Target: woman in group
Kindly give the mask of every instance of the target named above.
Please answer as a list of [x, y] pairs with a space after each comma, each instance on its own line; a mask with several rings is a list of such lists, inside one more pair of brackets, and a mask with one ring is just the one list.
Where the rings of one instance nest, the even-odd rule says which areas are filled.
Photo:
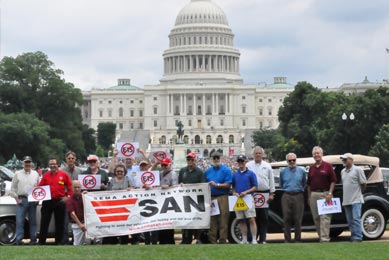
[[[108, 184], [107, 190], [130, 190], [134, 186], [126, 175], [126, 170], [125, 165], [118, 164], [114, 169], [114, 175]], [[123, 236], [104, 237], [103, 240], [103, 244], [116, 244], [120, 241], [120, 244], [127, 245], [129, 242], [129, 236], [127, 235]]]

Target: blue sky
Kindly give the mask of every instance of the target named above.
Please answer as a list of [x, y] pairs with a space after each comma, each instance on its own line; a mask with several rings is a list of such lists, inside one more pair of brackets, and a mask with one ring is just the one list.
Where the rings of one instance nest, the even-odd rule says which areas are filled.
[[[241, 74], [245, 83], [272, 82], [274, 76], [286, 76], [292, 85], [299, 81], [307, 81], [318, 87], [336, 87], [347, 82], [361, 82], [366, 75], [371, 82], [389, 78], [389, 68], [389, 54], [385, 54], [385, 48], [389, 48], [389, 1], [385, 0], [242, 0], [212, 0], [224, 10], [235, 35], [234, 46], [241, 51]], [[24, 52], [39, 51], [45, 52], [58, 68], [63, 69], [65, 79], [83, 90], [108, 87], [116, 84], [117, 78], [131, 78], [133, 85], [141, 86], [158, 83], [163, 71], [162, 53], [168, 46], [168, 35], [173, 27], [177, 13], [191, 0], [20, 0], [1, 0], [1, 56], [15, 56]]]

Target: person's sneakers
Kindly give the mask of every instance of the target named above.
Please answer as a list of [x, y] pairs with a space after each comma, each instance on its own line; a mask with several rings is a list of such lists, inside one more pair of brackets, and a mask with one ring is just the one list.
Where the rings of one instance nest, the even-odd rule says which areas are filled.
[[248, 244], [248, 241], [247, 240], [243, 240], [239, 243], [242, 244]]
[[254, 239], [253, 239], [251, 243], [251, 244], [256, 245], [259, 243]]
[[262, 244], [265, 245], [266, 243], [266, 241], [259, 242]]

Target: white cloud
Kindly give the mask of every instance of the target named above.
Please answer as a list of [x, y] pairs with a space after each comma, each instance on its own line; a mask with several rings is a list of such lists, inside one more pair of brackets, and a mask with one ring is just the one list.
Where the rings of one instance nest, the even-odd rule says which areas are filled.
[[[245, 82], [254, 83], [262, 81], [272, 81], [273, 76], [284, 75], [293, 83], [304, 80], [321, 87], [330, 86], [338, 86], [343, 83], [361, 81], [366, 74], [370, 80], [382, 79], [385, 75], [385, 48], [389, 48], [389, 19], [386, 14], [389, 4], [384, 0], [374, 1], [374, 5], [362, 0], [349, 1], [321, 0], [214, 0], [226, 13], [231, 27], [235, 35], [235, 47], [241, 50], [241, 73]], [[176, 15], [190, 0], [145, 0], [141, 1], [125, 0], [55, 0], [2, 0], [1, 48], [2, 56], [15, 56], [24, 52], [39, 50], [45, 52], [56, 65], [65, 72], [65, 78], [80, 88], [107, 87], [116, 84], [117, 78], [129, 77], [136, 86], [156, 84], [162, 76], [162, 53], [168, 46], [168, 35], [173, 27]]]

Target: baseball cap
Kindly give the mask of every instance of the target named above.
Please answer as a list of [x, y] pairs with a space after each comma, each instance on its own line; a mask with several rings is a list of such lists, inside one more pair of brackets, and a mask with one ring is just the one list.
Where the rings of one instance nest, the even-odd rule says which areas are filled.
[[23, 157], [23, 162], [32, 162], [32, 158], [30, 156], [27, 156]]
[[222, 157], [221, 153], [217, 152], [213, 152], [215, 153], [212, 153], [211, 157], [213, 158], [216, 157], [220, 157], [218, 158]]
[[196, 158], [196, 154], [192, 152], [191, 152], [187, 154], [186, 157], [187, 158], [191, 158], [195, 159]]
[[247, 157], [244, 155], [239, 155], [236, 160], [237, 162], [242, 161], [247, 161]]
[[145, 160], [143, 160], [139, 163], [140, 167], [143, 163], [144, 164], [148, 165], [149, 163]]
[[99, 160], [98, 156], [91, 154], [87, 157], [87, 161], [89, 162], [90, 161], [98, 161]]
[[172, 160], [171, 162], [171, 159], [166, 157], [166, 159], [165, 157], [162, 161], [161, 159], [161, 166], [163, 164], [167, 165], [171, 164]]
[[342, 155], [341, 154], [340, 159], [350, 159], [354, 160], [353, 154], [349, 153], [346, 153]]

